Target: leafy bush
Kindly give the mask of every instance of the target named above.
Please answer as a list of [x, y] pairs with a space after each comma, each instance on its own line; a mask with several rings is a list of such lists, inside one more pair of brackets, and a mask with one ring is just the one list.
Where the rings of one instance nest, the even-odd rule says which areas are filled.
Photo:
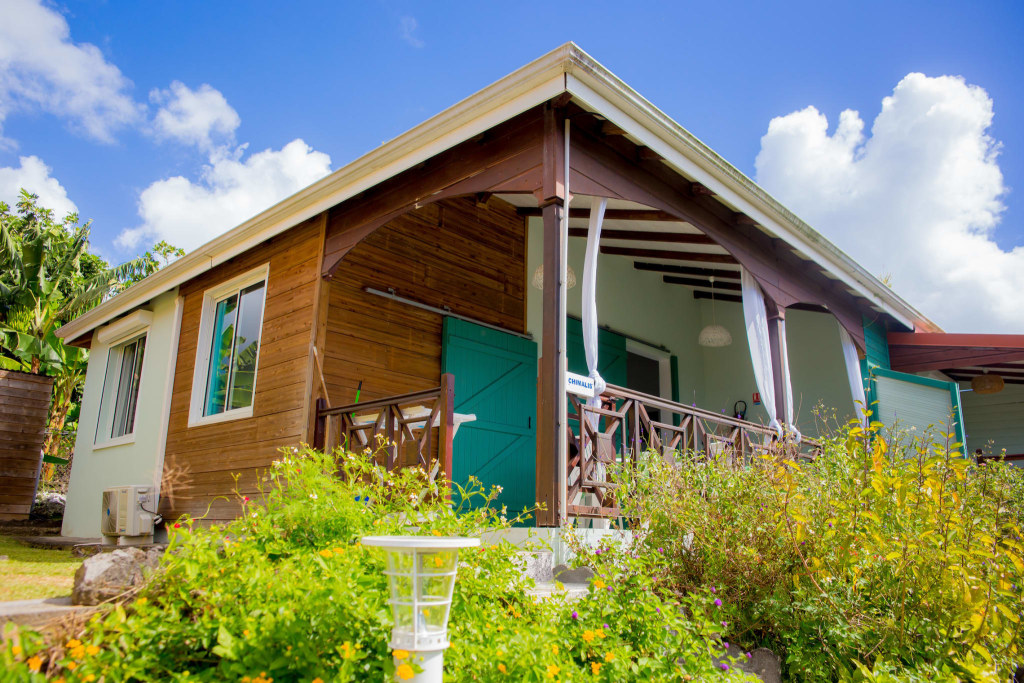
[[[361, 536], [408, 533], [408, 523], [417, 522], [419, 534], [480, 536], [509, 526], [502, 513], [480, 502], [495, 496], [476, 485], [460, 492], [461, 508], [451, 509], [417, 469], [388, 474], [365, 457], [340, 452], [333, 457], [306, 450], [289, 454], [269, 471], [260, 501], [243, 499], [243, 516], [222, 527], [205, 527], [196, 520], [182, 520], [172, 525], [169, 548], [158, 574], [132, 601], [119, 604], [76, 629], [46, 638], [30, 631], [10, 632], [2, 653], [7, 680], [42, 680], [46, 677], [85, 681], [171, 680], [309, 681], [384, 680], [386, 676], [412, 674], [405, 659], [396, 671], [388, 645], [391, 623], [381, 550], [360, 545]], [[742, 675], [714, 659], [721, 651], [719, 609], [706, 594], [664, 600], [653, 587], [652, 556], [621, 555], [593, 583], [593, 597], [576, 602], [560, 597], [537, 603], [526, 593], [533, 583], [516, 569], [517, 549], [505, 542], [462, 553], [451, 616], [446, 664], [447, 680], [518, 681], [742, 680]]]
[[665, 580], [679, 595], [714, 589], [728, 607], [729, 637], [750, 646], [768, 646], [783, 654], [790, 681], [1006, 681], [1021, 660], [1024, 569], [1022, 473], [1005, 463], [977, 464], [960, 456], [950, 434], [943, 442], [891, 438], [876, 422], [866, 429], [852, 423], [827, 440], [814, 464], [764, 455], [747, 468], [691, 461], [676, 469], [651, 459], [650, 469], [627, 478], [627, 509], [648, 523], [642, 545], [666, 549]]

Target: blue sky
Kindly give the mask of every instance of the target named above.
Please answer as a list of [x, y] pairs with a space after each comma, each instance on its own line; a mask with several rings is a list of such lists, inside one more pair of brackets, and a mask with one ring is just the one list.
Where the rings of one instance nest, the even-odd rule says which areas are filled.
[[[755, 163], [771, 120], [812, 106], [827, 118], [831, 135], [843, 109], [859, 111], [867, 138], [885, 97], [910, 73], [959, 76], [988, 95], [994, 117], [984, 133], [1000, 146], [990, 165], [1003, 174], [997, 198], [1004, 205], [984, 231], [1004, 252], [1024, 243], [1024, 204], [1015, 188], [1024, 187], [1024, 49], [1024, 5], [1014, 2], [878, 2], [832, 3], [813, 2], [548, 3], [105, 2], [84, 0], [42, 5], [42, 12], [62, 16], [70, 32], [63, 42], [72, 46], [95, 45], [104, 64], [119, 71], [125, 82], [108, 88], [135, 110], [97, 135], [62, 107], [24, 93], [27, 71], [46, 68], [6, 57], [0, 28], [0, 99], [0, 169], [18, 169], [21, 157], [37, 156], [84, 218], [94, 219], [94, 244], [106, 257], [119, 261], [147, 248], [158, 235], [175, 242], [171, 219], [140, 215], [140, 197], [155, 183], [179, 176], [187, 190], [204, 187], [204, 170], [229, 157], [242, 165], [254, 153], [279, 150], [299, 138], [309, 147], [304, 156], [296, 150], [295, 163], [307, 165], [290, 183], [324, 170], [337, 168], [569, 39], [575, 42], [749, 176], [759, 174]], [[203, 143], [155, 128], [158, 111], [174, 98], [174, 81], [194, 92], [207, 83], [237, 115], [237, 121]], [[780, 162], [766, 159], [761, 181], [806, 218], [829, 217], [820, 200], [802, 203], [793, 188], [768, 175]], [[36, 0], [2, 0], [0, 11], [25, 16]], [[872, 267], [900, 273], [899, 261], [886, 261]], [[21, 73], [21, 89], [3, 83], [12, 73]], [[136, 228], [135, 242], [117, 236]], [[171, 185], [159, 185], [169, 203]], [[823, 229], [844, 248], [853, 248]]]

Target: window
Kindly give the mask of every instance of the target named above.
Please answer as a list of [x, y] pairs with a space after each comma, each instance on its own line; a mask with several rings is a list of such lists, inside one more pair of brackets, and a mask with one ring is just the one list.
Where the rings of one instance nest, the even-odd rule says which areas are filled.
[[205, 293], [195, 372], [190, 420], [192, 424], [251, 415], [259, 353], [266, 285], [266, 267]]
[[141, 335], [110, 348], [108, 352], [107, 363], [100, 408], [100, 417], [97, 427], [96, 443], [101, 444], [105, 442], [118, 441], [133, 434], [142, 368], [147, 335]]

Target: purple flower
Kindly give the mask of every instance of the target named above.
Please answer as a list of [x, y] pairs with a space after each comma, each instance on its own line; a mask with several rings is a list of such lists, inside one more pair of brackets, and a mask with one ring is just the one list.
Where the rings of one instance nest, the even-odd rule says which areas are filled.
[[658, 550], [659, 553], [664, 553], [664, 552], [663, 548], [659, 547]]
[[727, 628], [728, 624], [726, 621], [722, 621], [721, 623], [723, 628]]
[[729, 665], [725, 663], [720, 664], [720, 666], [723, 671], [728, 671], [729, 669]]
[[723, 646], [725, 649], [729, 649], [729, 643], [724, 641]]
[[747, 658], [750, 659], [752, 658], [752, 654], [749, 652], [747, 652], [745, 653]]
[[612, 592], [612, 588], [611, 586], [607, 586], [606, 588], [608, 592]]
[[578, 613], [575, 611], [573, 611], [571, 615], [571, 616], [573, 620], [577, 620], [578, 618]]
[[610, 628], [608, 624], [606, 623], [605, 623], [601, 626], [603, 626], [603, 629], [607, 630]]
[[712, 586], [710, 590], [711, 590], [712, 593], [716, 593], [716, 587]]
[[721, 600], [716, 598], [714, 601], [714, 605], [719, 607], [722, 605], [722, 601]]
[[660, 614], [660, 608], [656, 607], [656, 612]]

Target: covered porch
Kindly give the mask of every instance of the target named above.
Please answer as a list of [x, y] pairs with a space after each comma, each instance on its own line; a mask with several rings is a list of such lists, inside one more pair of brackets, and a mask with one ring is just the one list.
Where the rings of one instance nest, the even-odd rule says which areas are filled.
[[[359, 391], [379, 409], [376, 432], [398, 438], [388, 464], [416, 463], [460, 481], [471, 475], [505, 488], [501, 501], [513, 508], [543, 503], [537, 524], [557, 527], [576, 517], [616, 517], [618, 511], [601, 463], [628, 461], [648, 449], [746, 457], [781, 444], [812, 450], [821, 420], [842, 421], [855, 414], [854, 400], [864, 401], [857, 354], [864, 349], [863, 313], [880, 309], [850, 276], [824, 266], [809, 242], [805, 252], [765, 226], [777, 221], [698, 173], [667, 144], [627, 130], [586, 103], [563, 95], [515, 116], [329, 210], [326, 220], [322, 272], [330, 290], [318, 313], [317, 359], [321, 389], [313, 431], [323, 445], [351, 438]], [[700, 346], [697, 335], [709, 324], [721, 324], [734, 340], [724, 347]], [[429, 419], [406, 412], [411, 394], [436, 391]], [[573, 374], [607, 386], [590, 398], [568, 388]], [[475, 416], [454, 438], [455, 414]], [[835, 413], [815, 413], [819, 402]], [[716, 158], [719, 171], [732, 169]]]

